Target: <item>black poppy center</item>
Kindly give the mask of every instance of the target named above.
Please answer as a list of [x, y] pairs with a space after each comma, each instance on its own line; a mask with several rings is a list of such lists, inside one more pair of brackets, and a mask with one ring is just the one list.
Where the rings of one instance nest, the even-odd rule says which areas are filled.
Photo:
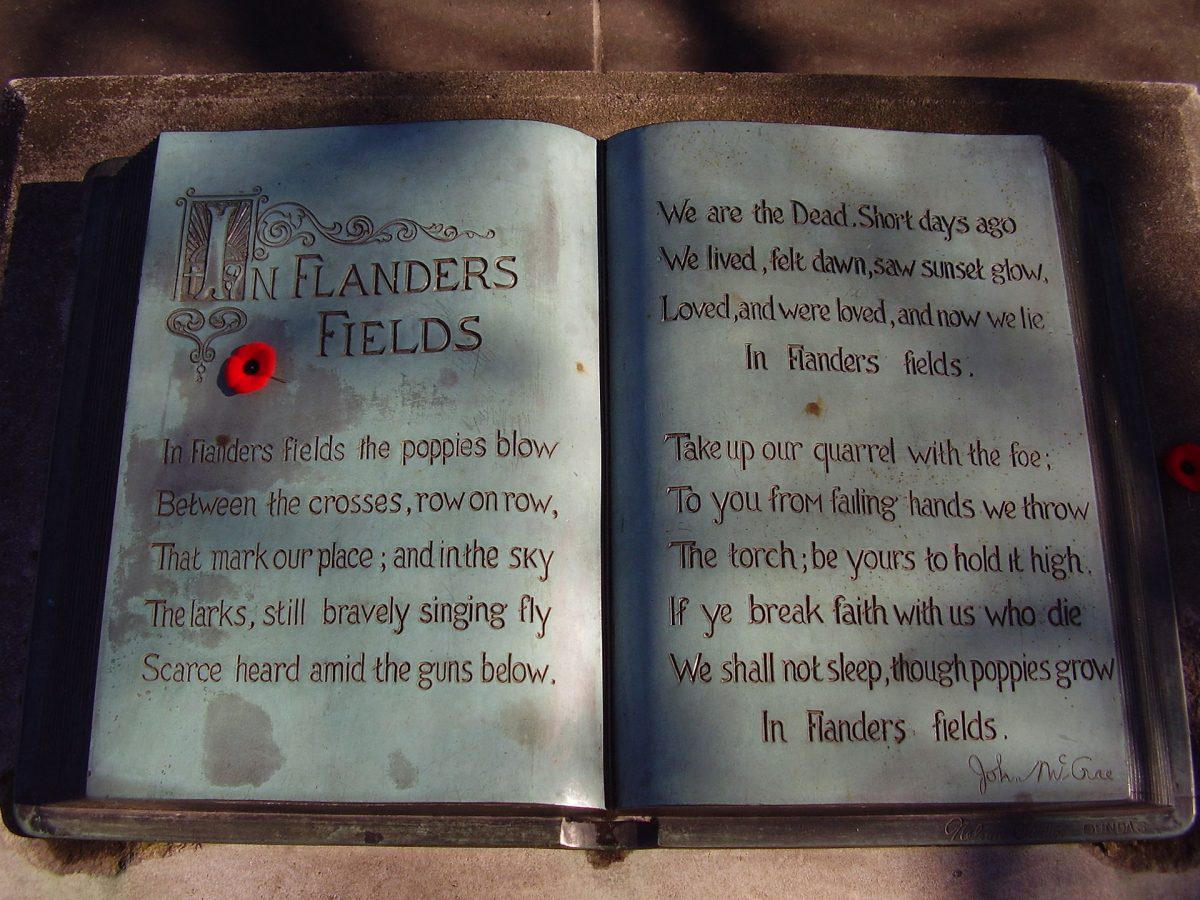
[[1192, 461], [1186, 460], [1180, 463], [1180, 468], [1183, 473], [1189, 476], [1191, 476], [1195, 474], [1197, 470], [1196, 466]]
[[244, 372], [249, 375], [255, 375], [259, 373], [260, 367], [260, 362], [254, 358], [245, 362], [244, 367]]

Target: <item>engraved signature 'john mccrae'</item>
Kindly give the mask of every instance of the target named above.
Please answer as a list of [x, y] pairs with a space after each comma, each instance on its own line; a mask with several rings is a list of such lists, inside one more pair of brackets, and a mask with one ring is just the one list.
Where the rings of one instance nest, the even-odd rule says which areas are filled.
[[1013, 775], [1004, 768], [1001, 754], [996, 753], [994, 766], [986, 769], [984, 762], [974, 753], [968, 759], [968, 767], [979, 778], [979, 795], [985, 795], [989, 785], [1005, 783], [1048, 783], [1072, 781], [1114, 781], [1113, 770], [1094, 766], [1092, 757], [1087, 755], [1071, 757], [1065, 753], [1060, 754], [1052, 761], [1038, 759], [1025, 774]]

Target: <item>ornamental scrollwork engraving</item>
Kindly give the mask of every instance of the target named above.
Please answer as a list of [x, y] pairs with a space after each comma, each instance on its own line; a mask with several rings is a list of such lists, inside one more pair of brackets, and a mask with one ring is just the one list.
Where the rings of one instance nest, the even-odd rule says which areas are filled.
[[[165, 327], [168, 332], [191, 341], [195, 346], [189, 353], [189, 359], [195, 366], [195, 382], [201, 383], [208, 364], [216, 358], [216, 352], [212, 345], [215, 340], [242, 330], [247, 322], [247, 315], [236, 307], [221, 307], [213, 310], [206, 318], [203, 312], [193, 307], [177, 308], [167, 316]], [[206, 322], [213, 331], [202, 339], [200, 335], [204, 329]]]
[[423, 224], [409, 218], [397, 217], [378, 225], [369, 216], [358, 214], [341, 221], [325, 224], [307, 207], [298, 202], [278, 202], [263, 210], [259, 216], [254, 255], [256, 259], [265, 259], [269, 249], [279, 248], [293, 242], [309, 247], [315, 243], [318, 235], [332, 242], [344, 245], [358, 245], [391, 241], [410, 242], [421, 234], [443, 243], [463, 238], [491, 239], [495, 237], [495, 229], [480, 231], [442, 223]]

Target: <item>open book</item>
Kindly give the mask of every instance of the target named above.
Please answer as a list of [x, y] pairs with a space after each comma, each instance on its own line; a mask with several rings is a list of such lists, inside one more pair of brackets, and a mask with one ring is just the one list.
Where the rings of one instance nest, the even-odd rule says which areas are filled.
[[[95, 190], [94, 264], [81, 283], [42, 588], [17, 808], [28, 830], [112, 834], [116, 809], [156, 834], [192, 833], [177, 812], [386, 811], [512, 811], [600, 824], [690, 817], [690, 842], [982, 841], [1173, 833], [1191, 822], [1191, 787], [1172, 608], [1141, 459], [1131, 457], [1119, 391], [1128, 383], [1096, 264], [1085, 262], [1071, 179], [1039, 138], [896, 133], [807, 126], [700, 122], [651, 126], [600, 142], [566, 128], [531, 122], [485, 121], [244, 133], [168, 134]], [[770, 838], [738, 832], [738, 816], [781, 815]], [[824, 834], [800, 823], [816, 814], [832, 824]]]

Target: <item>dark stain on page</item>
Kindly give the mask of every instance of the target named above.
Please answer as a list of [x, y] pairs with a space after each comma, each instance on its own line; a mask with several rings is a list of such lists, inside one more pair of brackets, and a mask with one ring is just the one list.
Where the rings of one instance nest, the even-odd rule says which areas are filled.
[[206, 713], [203, 746], [203, 772], [209, 782], [218, 786], [261, 785], [276, 773], [284, 762], [284, 758], [273, 737], [273, 726], [269, 716], [262, 708], [235, 695], [226, 693], [216, 696], [209, 704]]
[[416, 783], [418, 775], [418, 769], [409, 761], [401, 750], [395, 750], [389, 757], [389, 763], [388, 770], [390, 778], [396, 787], [403, 790], [409, 788]]
[[[142, 607], [144, 598], [160, 598], [185, 605], [193, 595], [203, 601], [238, 600], [230, 584], [198, 583], [196, 575], [207, 562], [207, 550], [214, 542], [209, 522], [195, 523], [163, 512], [195, 495], [207, 501], [218, 495], [254, 498], [260, 507], [265, 505], [264, 487], [281, 478], [300, 478], [313, 464], [302, 462], [283, 463], [284, 440], [291, 435], [304, 444], [343, 431], [360, 418], [365, 401], [329, 368], [308, 365], [287, 385], [274, 383], [254, 394], [227, 396], [217, 386], [220, 364], [237, 343], [229, 339], [218, 348], [218, 360], [208, 367], [200, 383], [184, 349], [177, 354], [173, 371], [184, 414], [180, 425], [166, 432], [143, 431], [130, 437], [122, 487], [129, 501], [123, 522], [128, 536], [115, 559], [109, 602], [108, 641], [115, 648], [149, 635], [147, 610]], [[189, 559], [181, 566], [161, 566], [155, 543], [179, 542], [175, 550], [188, 553], [199, 547], [200, 560]], [[198, 638], [208, 647], [218, 643], [223, 635], [213, 630]], [[270, 340], [285, 330], [263, 321]], [[178, 447], [178, 462], [167, 462], [169, 445]], [[281, 366], [298, 356], [295, 350], [281, 359]], [[305, 403], [296, 402], [301, 384]], [[270, 445], [270, 461], [266, 459], [265, 445]], [[277, 346], [293, 346], [281, 339]]]
[[551, 738], [551, 724], [545, 716], [540, 705], [531, 700], [514, 703], [507, 709], [502, 720], [502, 729], [506, 735], [528, 750], [545, 746]]

